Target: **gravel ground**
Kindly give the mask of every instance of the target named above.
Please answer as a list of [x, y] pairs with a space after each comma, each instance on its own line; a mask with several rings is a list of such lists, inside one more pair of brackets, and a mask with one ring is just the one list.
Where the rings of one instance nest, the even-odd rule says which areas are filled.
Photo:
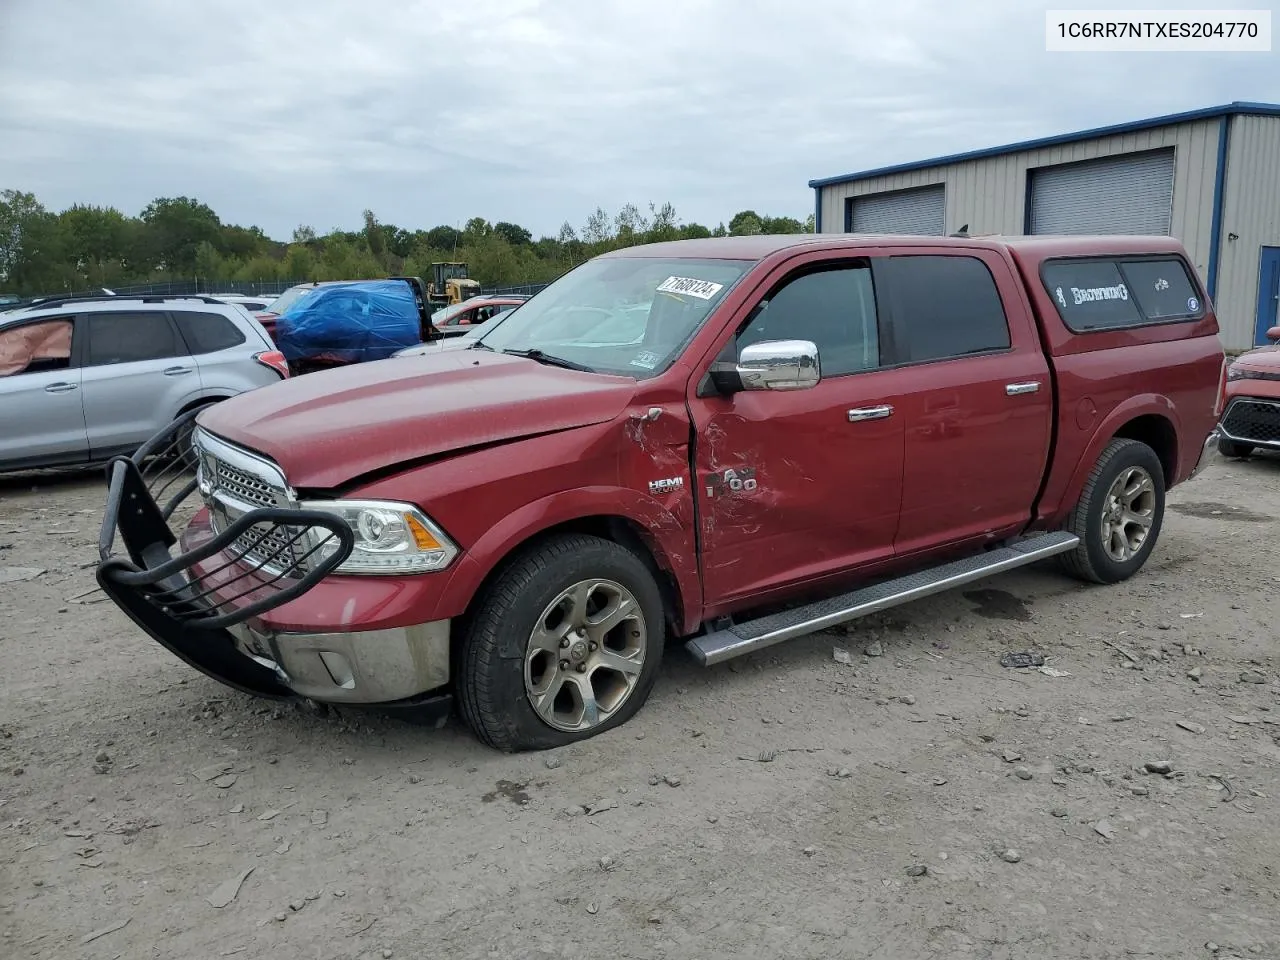
[[[1219, 464], [1172, 494], [1163, 537], [1143, 574], [1117, 588], [1084, 587], [1048, 568], [1027, 570], [710, 670], [673, 646], [650, 704], [621, 730], [557, 752], [506, 756], [482, 748], [455, 723], [437, 732], [363, 712], [315, 713], [253, 700], [208, 681], [159, 648], [90, 589], [103, 490], [96, 476], [28, 476], [0, 482], [0, 955], [9, 958], [755, 957], [958, 958], [1280, 957], [1280, 664], [1274, 645], [1280, 617], [1280, 457]], [[1047, 670], [1001, 668], [1004, 652], [1041, 651]], [[16, 566], [46, 570], [32, 580], [4, 583]]]

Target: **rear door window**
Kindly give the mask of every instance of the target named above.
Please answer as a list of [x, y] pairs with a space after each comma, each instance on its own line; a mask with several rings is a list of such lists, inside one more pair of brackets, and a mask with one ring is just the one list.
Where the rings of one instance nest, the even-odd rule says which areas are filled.
[[1204, 305], [1182, 261], [1177, 258], [1102, 259], [1056, 260], [1046, 262], [1042, 268], [1042, 279], [1066, 326], [1076, 333], [1127, 328], [1203, 316]]
[[895, 338], [896, 362], [916, 363], [1005, 350], [1011, 346], [1009, 325], [995, 281], [988, 267], [977, 257], [956, 255], [905, 255], [877, 261], [877, 276], [887, 280]]
[[89, 348], [84, 362], [86, 366], [93, 366], [171, 358], [185, 354], [185, 347], [180, 347], [176, 334], [165, 312], [158, 311], [136, 312], [96, 313], [88, 314]]
[[208, 354], [243, 344], [247, 338], [234, 323], [224, 316], [212, 313], [184, 312], [175, 312], [174, 317], [182, 336], [193, 355]]

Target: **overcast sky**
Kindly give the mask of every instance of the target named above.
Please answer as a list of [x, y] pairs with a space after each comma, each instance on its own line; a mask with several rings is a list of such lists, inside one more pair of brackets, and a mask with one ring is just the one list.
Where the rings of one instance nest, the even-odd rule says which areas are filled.
[[[1238, 100], [1280, 101], [1280, 54], [1049, 54], [1044, 51], [1044, 10], [1070, 5], [1012, 0], [202, 0], [0, 0], [0, 187], [30, 190], [54, 210], [76, 202], [116, 206], [134, 215], [154, 196], [195, 195], [229, 222], [258, 225], [276, 239], [287, 239], [296, 225], [355, 228], [366, 206], [382, 220], [414, 229], [476, 217], [519, 222], [538, 234], [555, 232], [565, 219], [578, 228], [597, 204], [614, 213], [623, 203], [672, 202], [682, 220], [717, 224], [743, 208], [804, 218], [814, 207], [808, 179]], [[1130, 1], [1126, 6], [1271, 7], [1274, 1], [1227, 4]]]

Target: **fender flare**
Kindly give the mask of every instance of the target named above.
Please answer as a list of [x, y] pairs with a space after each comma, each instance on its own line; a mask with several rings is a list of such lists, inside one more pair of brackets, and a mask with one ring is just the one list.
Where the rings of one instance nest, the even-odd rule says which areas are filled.
[[466, 550], [439, 593], [436, 604], [436, 619], [459, 616], [467, 609], [484, 582], [503, 561], [524, 542], [558, 525], [590, 517], [611, 516], [629, 520], [638, 526], [658, 566], [673, 578], [682, 629], [691, 630], [700, 622], [702, 601], [693, 530], [683, 526], [675, 516], [655, 501], [632, 489], [607, 486], [593, 486], [554, 493], [521, 507], [490, 527], [478, 541]]
[[219, 402], [235, 395], [214, 389], [201, 387], [200, 389], [194, 390], [184, 396], [169, 420], [174, 420], [184, 412], [189, 410], [195, 406], [207, 402]]
[[[1155, 394], [1140, 394], [1131, 397], [1114, 407], [1095, 430], [1077, 464], [1061, 500], [1063, 514], [1074, 508], [1089, 477], [1104, 449], [1127, 422], [1142, 416], [1156, 415], [1168, 420], [1172, 425], [1177, 437], [1182, 437], [1182, 426], [1174, 405], [1166, 396]], [[1174, 482], [1176, 478], [1166, 477], [1166, 488]]]

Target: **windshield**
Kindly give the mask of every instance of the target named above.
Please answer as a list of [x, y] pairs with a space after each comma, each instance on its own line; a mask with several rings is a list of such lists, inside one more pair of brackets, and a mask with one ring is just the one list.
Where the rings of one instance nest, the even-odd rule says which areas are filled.
[[282, 315], [292, 306], [303, 297], [313, 292], [317, 288], [299, 286], [290, 288], [265, 307], [270, 312]]
[[459, 303], [450, 305], [440, 309], [431, 314], [431, 321], [436, 324], [444, 323], [466, 310], [476, 307], [474, 302], [463, 301]]
[[753, 264], [747, 261], [623, 257], [594, 260], [577, 267], [512, 312], [502, 315], [486, 331], [480, 342], [495, 351], [520, 353], [531, 351], [600, 372], [644, 378], [656, 375], [670, 365], [712, 310]]

